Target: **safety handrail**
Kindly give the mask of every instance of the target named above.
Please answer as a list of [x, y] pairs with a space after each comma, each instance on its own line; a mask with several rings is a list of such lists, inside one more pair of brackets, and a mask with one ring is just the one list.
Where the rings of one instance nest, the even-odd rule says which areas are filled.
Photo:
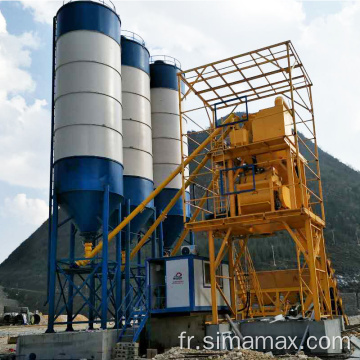
[[142, 45], [143, 46], [145, 46], [145, 42], [143, 38], [139, 35], [133, 32], [126, 30], [121, 30], [121, 36], [123, 36], [128, 39], [132, 40]]
[[[93, 2], [98, 2], [105, 6], [109, 8], [112, 8], [116, 14], [116, 8], [114, 4], [111, 0], [89, 0]], [[67, 4], [68, 3], [73, 2], [73, 0], [69, 0], [67, 1], [63, 1], [63, 5]], [[80, 0], [75, 0], [78, 1]], [[109, 3], [111, 4], [108, 4]]]
[[163, 63], [173, 65], [175, 66], [179, 69], [181, 69], [181, 65], [180, 61], [173, 57], [166, 55], [154, 55], [150, 57], [150, 64], [152, 64], [159, 60], [165, 62]]

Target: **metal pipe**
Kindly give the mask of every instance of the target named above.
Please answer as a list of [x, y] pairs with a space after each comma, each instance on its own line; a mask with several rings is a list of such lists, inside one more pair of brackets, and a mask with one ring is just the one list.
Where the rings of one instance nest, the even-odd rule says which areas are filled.
[[[137, 271], [138, 281], [140, 281], [141, 271], [141, 267], [140, 269], [141, 263], [141, 258], [142, 260], [141, 254], [141, 250], [140, 248], [137, 254]], [[139, 233], [138, 238], [138, 243], [141, 239], [141, 233]]]
[[[156, 256], [156, 231], [155, 229], [152, 235], [151, 244], [152, 254], [151, 252], [152, 258], [155, 258]], [[154, 223], [156, 220], [156, 211], [154, 211], [153, 218]]]
[[163, 257], [164, 253], [164, 245], [163, 228], [163, 222], [161, 221], [158, 228], [159, 244], [158, 242], [159, 248], [159, 257]]
[[195, 242], [194, 233], [191, 229], [190, 231], [190, 245], [195, 245]]
[[212, 324], [217, 324], [218, 322], [217, 301], [216, 278], [215, 257], [215, 249], [214, 244], [213, 231], [209, 231], [208, 234], [209, 257], [210, 267], [210, 271], [211, 293], [212, 315]]
[[[66, 331], [70, 332], [74, 330], [72, 325], [73, 307], [73, 292], [74, 288], [73, 284], [74, 280], [74, 274], [73, 271], [70, 275], [70, 281], [68, 287], [68, 296], [67, 317], [67, 326]], [[75, 226], [72, 222], [70, 225], [70, 241], [69, 248], [70, 254], [69, 252], [70, 267], [72, 267], [74, 263], [75, 255], [75, 238], [76, 230]]]
[[53, 158], [54, 144], [53, 140], [54, 132], [54, 118], [55, 96], [55, 66], [56, 44], [56, 17], [53, 17], [53, 27], [52, 50], [52, 88], [51, 111], [51, 139], [50, 162], [50, 166], [49, 189], [49, 207], [48, 230], [48, 265], [47, 270], [48, 268], [47, 279], [47, 299], [46, 304], [49, 300], [48, 296], [49, 292], [49, 278], [50, 276], [49, 271], [50, 267], [51, 239], [52, 215], [52, 206], [53, 190], [52, 186], [53, 174]]
[[[94, 314], [95, 302], [95, 290], [96, 292], [95, 285], [96, 287], [95, 280], [95, 273], [93, 273], [90, 278], [89, 280], [90, 284], [89, 305], [89, 330], [93, 330], [94, 328], [95, 318]], [[95, 244], [96, 240], [94, 238], [93, 242], [93, 246], [95, 246]], [[94, 267], [94, 265], [95, 264], [91, 263], [91, 267]]]
[[[116, 297], [115, 302], [116, 300], [115, 318], [116, 324], [115, 328], [118, 328], [121, 318], [119, 318], [119, 314], [121, 316], [119, 311], [122, 301], [122, 283], [121, 278], [122, 272], [121, 274], [122, 262], [122, 257], [121, 236], [121, 232], [119, 232], [116, 236], [116, 264], [117, 262], [116, 269]], [[119, 224], [122, 220], [121, 211], [121, 206], [120, 204], [118, 211], [118, 220]]]
[[[128, 223], [125, 229], [125, 297], [127, 300], [125, 306], [127, 310], [129, 307], [129, 303], [131, 299], [129, 298], [130, 286], [130, 250], [131, 232], [130, 223]], [[130, 199], [127, 199], [126, 204], [126, 209], [125, 216], [127, 216], [128, 217], [131, 211], [130, 208]], [[126, 314], [125, 315], [127, 320], [128, 316], [128, 309]]]
[[56, 277], [56, 273], [57, 259], [56, 261], [57, 253], [57, 240], [58, 226], [57, 228], [58, 220], [58, 210], [57, 197], [54, 193], [53, 202], [52, 227], [51, 228], [50, 256], [49, 271], [49, 291], [48, 293], [49, 305], [48, 326], [46, 332], [47, 333], [54, 333], [55, 309], [55, 291]]
[[102, 297], [101, 302], [102, 300], [101, 307], [101, 328], [105, 330], [107, 327], [108, 298], [108, 291], [107, 287], [108, 279], [108, 235], [109, 213], [109, 185], [106, 185], [104, 190], [103, 209], [103, 234], [104, 244], [102, 254]]

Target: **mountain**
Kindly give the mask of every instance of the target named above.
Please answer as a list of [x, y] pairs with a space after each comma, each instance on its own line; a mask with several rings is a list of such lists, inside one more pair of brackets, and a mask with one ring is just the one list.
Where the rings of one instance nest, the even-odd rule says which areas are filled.
[[[319, 156], [326, 221], [325, 236], [327, 253], [332, 262], [338, 276], [339, 285], [343, 290], [350, 291], [360, 290], [360, 265], [359, 261], [360, 251], [360, 172], [345, 164], [319, 148]], [[278, 236], [258, 239], [251, 239], [248, 246], [257, 270], [297, 268], [294, 241], [286, 234], [279, 234]], [[206, 135], [193, 132], [189, 134], [195, 141], [189, 140], [189, 154], [204, 140]], [[206, 254], [207, 250], [207, 239], [205, 234], [198, 234], [197, 243], [201, 253]], [[207, 186], [210, 181], [210, 177], [204, 176], [202, 185]], [[204, 190], [191, 188], [191, 190], [202, 194]], [[308, 145], [311, 149], [313, 152], [313, 145]]]
[[[347, 291], [360, 291], [360, 187], [360, 173], [319, 148], [319, 156], [322, 178], [327, 227], [325, 233], [328, 254], [338, 275], [340, 287]], [[33, 310], [37, 309], [45, 311], [44, 303], [46, 298], [47, 260], [47, 222], [45, 222], [8, 257], [0, 266], [0, 284], [11, 298], [18, 300], [20, 304], [28, 306]], [[295, 266], [295, 249], [292, 240], [284, 236], [262, 239], [252, 239], [249, 245], [256, 269], [275, 268], [290, 268]], [[69, 245], [69, 223], [59, 229], [59, 247], [58, 254], [60, 258], [65, 255]], [[207, 240], [203, 234], [197, 234], [196, 240], [201, 253], [206, 256]], [[204, 134], [190, 134], [197, 143], [201, 143], [205, 138]], [[76, 254], [82, 254], [83, 248], [81, 240], [77, 238], [76, 245]], [[192, 152], [197, 145], [194, 141], [189, 141], [189, 152]], [[60, 210], [60, 223], [67, 217]], [[274, 250], [275, 266], [272, 249]], [[208, 183], [205, 178], [204, 183]]]

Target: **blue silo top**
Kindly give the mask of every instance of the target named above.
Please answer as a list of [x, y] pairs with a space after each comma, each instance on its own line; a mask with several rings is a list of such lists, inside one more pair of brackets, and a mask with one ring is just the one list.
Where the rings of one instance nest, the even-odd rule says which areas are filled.
[[57, 20], [56, 36], [58, 37], [68, 32], [78, 30], [87, 30], [100, 32], [114, 39], [118, 43], [120, 44], [120, 32], [121, 22], [119, 16], [111, 9], [103, 4], [91, 1], [74, 1], [66, 4], [59, 9], [56, 16]]
[[144, 71], [148, 74], [150, 74], [150, 70], [149, 61], [150, 55], [148, 50], [145, 46], [145, 42], [140, 42], [135, 39], [131, 39], [126, 36], [121, 35], [121, 45], [122, 49], [121, 60], [122, 65], [134, 67]]
[[[178, 82], [177, 73], [181, 71], [181, 69], [175, 65], [167, 63], [162, 60], [157, 60], [150, 64], [150, 73], [151, 79], [150, 88], [167, 88], [178, 91]], [[184, 85], [182, 82], [181, 87], [181, 92], [184, 93]]]

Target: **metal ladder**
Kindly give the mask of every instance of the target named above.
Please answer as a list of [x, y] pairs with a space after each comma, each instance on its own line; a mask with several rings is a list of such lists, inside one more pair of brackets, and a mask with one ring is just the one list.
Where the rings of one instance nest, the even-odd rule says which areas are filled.
[[145, 325], [149, 316], [148, 299], [147, 292], [148, 294], [148, 287], [136, 288], [131, 285], [129, 292], [125, 296], [120, 308], [121, 314], [120, 318], [124, 318], [126, 320], [121, 325], [120, 333], [118, 337], [118, 342], [135, 342], [138, 340], [139, 336]]

